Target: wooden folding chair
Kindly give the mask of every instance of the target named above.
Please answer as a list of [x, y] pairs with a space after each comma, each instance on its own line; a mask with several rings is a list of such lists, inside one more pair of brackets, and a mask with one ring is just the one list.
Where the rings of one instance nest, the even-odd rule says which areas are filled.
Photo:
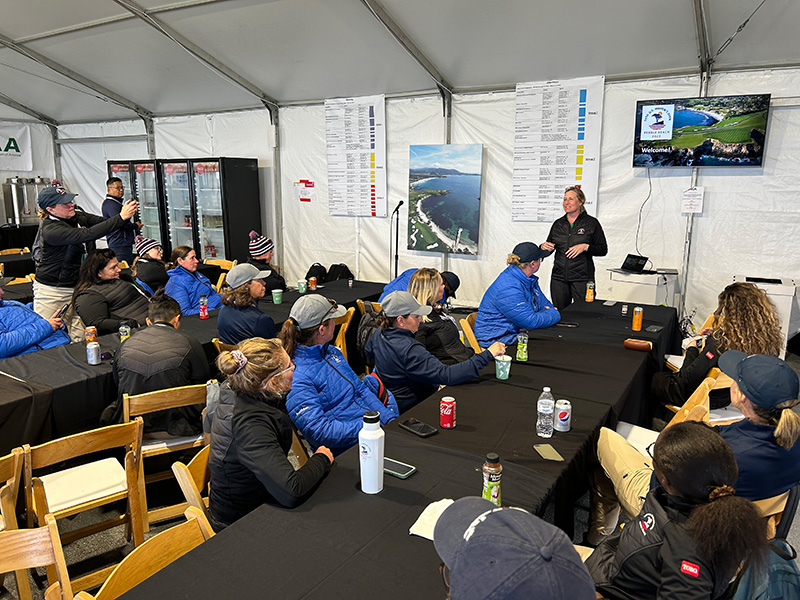
[[205, 446], [201, 451], [197, 453], [187, 465], [179, 461], [173, 463], [172, 470], [178, 483], [189, 506], [194, 507], [202, 511], [204, 515], [208, 517], [207, 501], [202, 494], [208, 491], [208, 486], [210, 479], [210, 473], [208, 466], [210, 446]]
[[[123, 415], [126, 422], [133, 418], [159, 411], [206, 403], [206, 384], [196, 384], [135, 395], [123, 394]], [[203, 433], [189, 436], [172, 436], [166, 433], [159, 432], [145, 435], [142, 442], [142, 459], [155, 456], [204, 446]], [[184, 503], [148, 511], [145, 484], [172, 478], [172, 470], [164, 471], [145, 476], [143, 467], [139, 474], [139, 497], [145, 531], [149, 531], [149, 523], [158, 521], [180, 515], [188, 506]]]
[[[135, 547], [143, 542], [144, 536], [139, 490], [137, 485], [141, 464], [142, 418], [127, 423], [105, 427], [51, 441], [38, 446], [23, 445], [24, 459], [24, 479], [28, 527], [32, 526], [33, 516], [42, 524], [49, 513], [56, 519], [63, 518], [127, 498], [126, 514], [64, 534], [61, 538], [63, 544], [126, 523], [126, 536], [132, 534]], [[117, 459], [109, 457], [45, 475], [35, 476], [35, 471], [86, 455], [123, 447], [126, 453], [123, 467]], [[102, 583], [115, 567], [111, 566], [73, 580], [71, 584], [74, 590], [88, 589]], [[53, 585], [58, 575], [52, 565], [48, 570], [48, 582]]]
[[212, 537], [214, 533], [205, 515], [195, 507], [188, 507], [184, 513], [187, 521], [157, 534], [135, 549], [117, 566], [94, 597], [86, 592], [77, 593], [76, 598], [84, 600], [113, 600], [121, 596], [138, 584]]
[[[55, 518], [50, 513], [44, 516], [42, 527], [31, 529], [19, 529], [0, 532], [0, 572], [15, 571], [18, 575], [17, 580], [20, 600], [31, 600], [31, 592], [27, 577], [27, 569], [45, 566], [54, 573], [54, 579], [44, 594], [47, 600], [73, 600], [73, 594]], [[19, 587], [20, 573], [24, 576], [24, 587]]]
[[[701, 331], [704, 329], [713, 327], [715, 317], [714, 313], [711, 313], [703, 322], [700, 327], [697, 331]], [[678, 372], [680, 368], [668, 360], [667, 359], [666, 366], [670, 371], [674, 372]], [[713, 377], [710, 371], [707, 377]], [[685, 355], [685, 352], [682, 354]]]
[[128, 263], [124, 260], [120, 261], [118, 261], [118, 266], [121, 270], [125, 270], [130, 268]]
[[474, 312], [469, 314], [466, 318], [461, 319], [460, 322], [464, 336], [473, 350], [477, 353], [479, 353], [483, 351], [474, 334], [474, 325], [478, 312]]
[[668, 405], [670, 409], [675, 408], [675, 414], [667, 426], [673, 425], [685, 421], [690, 420], [708, 422], [710, 409], [709, 402], [709, 393], [714, 384], [714, 379], [706, 377], [703, 381], [687, 400], [684, 405], [679, 408]]
[[365, 310], [365, 304], [363, 300], [361, 299], [357, 299], [356, 302], [361, 315], [365, 315], [366, 311]]
[[33, 280], [30, 275], [26, 275], [28, 276], [18, 277], [13, 279], [6, 283], [6, 285], [14, 285], [32, 282]]
[[212, 338], [212, 343], [217, 351], [218, 354], [224, 351], [231, 351], [235, 349], [237, 345], [232, 345], [223, 343], [220, 339], [215, 337], [216, 338]]
[[767, 535], [768, 539], [776, 538], [785, 539], [791, 527], [797, 508], [800, 497], [800, 482], [789, 490], [776, 496], [756, 501], [753, 502], [767, 521]]
[[302, 467], [309, 460], [309, 454], [305, 444], [301, 441], [295, 426], [293, 425], [292, 443], [291, 448], [297, 459], [299, 467]]
[[[17, 529], [16, 508], [19, 486], [21, 480], [23, 459], [23, 452], [21, 448], [14, 448], [10, 454], [0, 458], [0, 501], [0, 531], [8, 531]], [[22, 600], [30, 600], [31, 593], [26, 570], [22, 570], [15, 573], [19, 595]], [[5, 570], [0, 568], [0, 587], [4, 583]]]
[[203, 261], [205, 265], [206, 264], [210, 264], [219, 266], [223, 271], [230, 271], [233, 267], [237, 265], [238, 261], [236, 260], [229, 260], [212, 258], [208, 258]]
[[346, 311], [345, 315], [334, 320], [336, 325], [339, 326], [339, 330], [334, 342], [334, 344], [342, 353], [346, 362], [348, 357], [347, 357], [346, 334], [355, 312], [355, 308], [351, 307]]
[[22, 248], [12, 248], [0, 250], [0, 255], [9, 255], [29, 253], [30, 252], [29, 248], [26, 247]]

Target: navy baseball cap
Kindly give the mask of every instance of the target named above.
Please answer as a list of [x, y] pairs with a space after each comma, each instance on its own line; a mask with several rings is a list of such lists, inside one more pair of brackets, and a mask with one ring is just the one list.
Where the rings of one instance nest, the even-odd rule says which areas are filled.
[[441, 274], [446, 286], [446, 294], [452, 298], [456, 298], [456, 292], [460, 286], [460, 279], [455, 273], [447, 271], [442, 271]]
[[547, 251], [543, 250], [536, 244], [532, 242], [522, 242], [515, 246], [512, 252], [519, 257], [521, 263], [525, 263], [541, 259], [551, 255], [553, 251]]
[[594, 584], [589, 573], [571, 542], [563, 531], [520, 508], [499, 508], [484, 498], [468, 497], [458, 500], [448, 507], [437, 520], [434, 530], [434, 543], [436, 550], [450, 571], [451, 597], [455, 600], [530, 600], [592, 600], [596, 597]]
[[49, 186], [44, 188], [43, 188], [39, 194], [37, 202], [40, 208], [44, 209], [48, 207], [52, 207], [58, 204], [66, 204], [74, 201], [74, 198], [78, 195], [67, 192], [62, 186]]
[[800, 380], [796, 372], [785, 362], [779, 358], [760, 354], [749, 356], [742, 352], [734, 350], [728, 350], [720, 356], [718, 364], [721, 370], [735, 381], [743, 394], [754, 404], [765, 409], [772, 410], [778, 405], [787, 401], [797, 399], [800, 391]]

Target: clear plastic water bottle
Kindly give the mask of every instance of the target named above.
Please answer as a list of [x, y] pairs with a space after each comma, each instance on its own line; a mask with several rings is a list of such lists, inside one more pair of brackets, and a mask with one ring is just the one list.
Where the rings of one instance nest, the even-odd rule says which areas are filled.
[[538, 399], [537, 406], [537, 411], [538, 415], [536, 429], [538, 436], [544, 438], [551, 438], [553, 434], [555, 399], [549, 387], [544, 387], [542, 392]]

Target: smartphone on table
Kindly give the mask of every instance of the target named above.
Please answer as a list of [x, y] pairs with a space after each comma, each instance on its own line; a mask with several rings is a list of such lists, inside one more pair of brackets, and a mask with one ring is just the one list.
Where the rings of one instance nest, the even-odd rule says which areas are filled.
[[384, 456], [384, 472], [400, 479], [406, 479], [416, 472], [416, 467]]
[[398, 425], [402, 428], [421, 437], [426, 438], [438, 433], [438, 430], [434, 427], [430, 425], [413, 418], [409, 418]]

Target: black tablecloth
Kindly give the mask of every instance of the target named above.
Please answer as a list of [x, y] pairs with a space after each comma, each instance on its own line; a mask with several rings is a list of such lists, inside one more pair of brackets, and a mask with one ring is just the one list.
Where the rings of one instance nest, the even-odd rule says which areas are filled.
[[33, 445], [53, 439], [51, 411], [52, 388], [22, 381], [0, 374], [0, 455], [6, 455], [14, 448], [26, 443]]
[[12, 300], [27, 304], [33, 301], [33, 296], [32, 283], [28, 282], [11, 285], [6, 284], [14, 278], [10, 277], [3, 277], [0, 281], [4, 293], [3, 297], [7, 300]]
[[34, 264], [30, 253], [21, 254], [0, 255], [0, 261], [4, 266], [3, 272], [6, 277], [22, 277], [31, 274], [35, 272]]
[[[387, 431], [385, 455], [417, 466], [418, 472], [405, 481], [385, 476], [384, 491], [371, 497], [360, 492], [357, 447], [338, 456], [330, 474], [308, 502], [293, 510], [264, 505], [121, 597], [126, 600], [150, 598], [190, 598], [197, 600], [226, 598], [301, 599], [367, 598], [372, 596], [390, 599], [442, 599], [445, 593], [438, 570], [439, 560], [432, 542], [407, 533], [427, 504], [442, 499], [481, 494], [483, 457], [473, 453], [448, 449]], [[538, 511], [553, 479], [509, 463], [504, 467], [502, 482], [502, 503]]]
[[5, 226], [0, 227], [0, 249], [32, 247], [34, 241], [38, 230], [38, 221], [37, 223]]

